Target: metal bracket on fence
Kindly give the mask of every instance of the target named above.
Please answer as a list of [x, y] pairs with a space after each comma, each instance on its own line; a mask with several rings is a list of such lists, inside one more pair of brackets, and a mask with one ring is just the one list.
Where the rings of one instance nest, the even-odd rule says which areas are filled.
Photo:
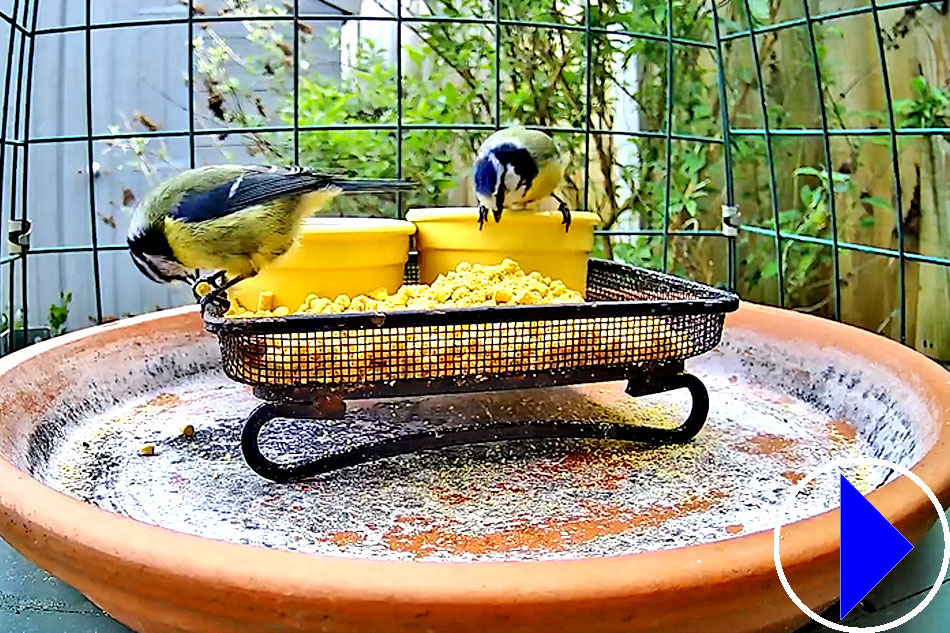
[[728, 237], [737, 237], [738, 230], [741, 225], [741, 215], [738, 206], [722, 205], [722, 234]]
[[10, 220], [8, 226], [8, 230], [9, 250], [11, 255], [16, 254], [21, 254], [30, 247], [31, 223], [25, 219], [19, 220]]

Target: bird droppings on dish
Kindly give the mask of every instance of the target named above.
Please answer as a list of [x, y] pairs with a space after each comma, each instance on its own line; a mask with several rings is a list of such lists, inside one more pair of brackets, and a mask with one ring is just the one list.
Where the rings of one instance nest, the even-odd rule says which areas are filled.
[[339, 547], [344, 547], [361, 543], [365, 540], [365, 536], [362, 533], [354, 531], [342, 531], [331, 534], [329, 537], [328, 541]]
[[746, 444], [740, 450], [754, 454], [761, 455], [772, 455], [788, 453], [794, 448], [797, 441], [796, 439], [770, 433], [761, 433], [750, 438]]
[[793, 484], [797, 484], [804, 479], [805, 475], [799, 472], [791, 470], [789, 470], [782, 473], [783, 477]]
[[393, 552], [405, 552], [417, 557], [423, 557], [444, 554], [479, 557], [490, 555], [518, 553], [545, 553], [560, 552], [608, 536], [632, 534], [662, 527], [675, 519], [710, 510], [725, 494], [713, 489], [701, 496], [686, 499], [672, 505], [652, 505], [636, 511], [614, 503], [580, 502], [576, 514], [533, 520], [528, 518], [520, 519], [501, 529], [490, 529], [474, 533], [467, 533], [455, 525], [456, 521], [444, 520], [431, 527], [426, 525], [421, 529], [413, 529], [398, 521], [383, 537], [384, 542]]
[[847, 420], [841, 419], [833, 420], [828, 424], [828, 431], [833, 441], [846, 442], [854, 441], [856, 436], [856, 430]]
[[[889, 398], [887, 386], [895, 377], [878, 375], [846, 355], [822, 356], [812, 349], [788, 350], [729, 333], [718, 349], [688, 364], [710, 389], [709, 423], [693, 442], [680, 446], [646, 447], [613, 442], [544, 440], [481, 445], [406, 455], [342, 470], [296, 484], [276, 484], [260, 478], [246, 466], [239, 447], [243, 418], [259, 403], [246, 387], [233, 383], [214, 369], [216, 348], [206, 344], [183, 354], [158, 354], [149, 360], [156, 387], [150, 392], [110, 393], [108, 387], [88, 392], [89, 401], [66, 406], [30, 441], [42, 443], [43, 451], [31, 450], [30, 471], [44, 483], [86, 502], [148, 523], [212, 538], [302, 552], [379, 559], [432, 560], [524, 560], [581, 558], [658, 550], [726, 539], [772, 529], [777, 509], [793, 486], [809, 472], [835, 458], [870, 455], [909, 465], [928, 448], [913, 426], [922, 404]], [[314, 454], [318, 446], [339, 447], [381, 433], [481, 422], [560, 417], [577, 420], [621, 420], [641, 424], [675, 425], [685, 414], [688, 399], [679, 391], [633, 399], [624, 394], [622, 382], [575, 387], [351, 403], [345, 419], [328, 421], [274, 420], [261, 435], [264, 452], [294, 460]], [[796, 504], [791, 518], [803, 518], [835, 506], [838, 492], [835, 477], [821, 477], [806, 489], [807, 504]], [[846, 474], [862, 491], [870, 491], [889, 473], [859, 468]], [[143, 460], [139, 448], [154, 445], [154, 454]], [[191, 437], [181, 432], [188, 424], [195, 430]]]

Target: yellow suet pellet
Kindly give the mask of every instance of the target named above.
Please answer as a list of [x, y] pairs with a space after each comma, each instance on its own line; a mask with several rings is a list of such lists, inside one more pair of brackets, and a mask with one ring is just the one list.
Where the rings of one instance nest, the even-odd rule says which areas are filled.
[[326, 298], [317, 298], [309, 302], [310, 309], [316, 313], [324, 312], [327, 307], [331, 304], [330, 300]]
[[190, 424], [186, 424], [181, 430], [181, 435], [188, 437], [194, 436], [195, 432], [194, 426]]
[[506, 288], [499, 288], [494, 291], [493, 298], [495, 302], [499, 304], [509, 302], [512, 298], [512, 294], [510, 290]]
[[139, 449], [139, 454], [142, 456], [151, 456], [155, 454], [155, 449], [154, 445], [150, 444], [146, 444]]
[[274, 293], [270, 291], [264, 291], [259, 294], [258, 303], [258, 312], [263, 311], [271, 311], [274, 307]]
[[200, 297], [206, 296], [210, 293], [212, 289], [211, 285], [207, 282], [202, 281], [198, 283], [195, 287], [195, 293]]

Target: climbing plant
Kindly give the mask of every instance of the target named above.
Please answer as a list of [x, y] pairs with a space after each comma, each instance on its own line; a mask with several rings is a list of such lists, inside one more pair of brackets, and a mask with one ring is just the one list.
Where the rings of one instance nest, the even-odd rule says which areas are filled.
[[[619, 116], [635, 112], [640, 130], [635, 135], [597, 134], [554, 132], [569, 165], [562, 191], [572, 206], [598, 212], [605, 230], [693, 232], [719, 228], [724, 185], [723, 126], [715, 48], [678, 43], [669, 48], [664, 40], [669, 30], [680, 42], [714, 42], [716, 33], [709, 0], [673, 0], [671, 16], [667, 4], [604, 0], [590, 5], [587, 17], [582, 3], [557, 0], [505, 0], [498, 8], [501, 27], [496, 35], [493, 23], [406, 22], [400, 83], [392, 53], [364, 36], [344, 51], [338, 32], [322, 43], [306, 20], [300, 22], [296, 52], [291, 23], [255, 20], [259, 16], [291, 13], [292, 4], [226, 0], [220, 14], [247, 17], [241, 54], [217, 31], [218, 23], [203, 25], [194, 42], [196, 89], [200, 89], [202, 125], [243, 129], [299, 122], [299, 162], [310, 167], [381, 177], [395, 176], [400, 157], [403, 175], [423, 185], [405, 201], [410, 206], [467, 202], [469, 164], [485, 133], [454, 130], [458, 124], [522, 123], [571, 130], [613, 130]], [[868, 146], [888, 139], [845, 137], [830, 166], [813, 138], [786, 138], [769, 148], [761, 135], [733, 135], [731, 146], [737, 198], [747, 222], [807, 237], [828, 238], [832, 227], [831, 203], [866, 212], [838, 214], [838, 231], [871, 232], [882, 212], [892, 213], [891, 201], [858, 187], [854, 175], [865, 165]], [[843, 128], [887, 114], [847, 109], [847, 95], [854, 86], [840, 85], [838, 64], [828, 51], [842, 33], [834, 23], [814, 24], [814, 63], [807, 29], [769, 30], [757, 38], [759, 68], [749, 55], [749, 38], [732, 39], [722, 44], [730, 127], [820, 128], [816, 106], [823, 102], [830, 126]], [[751, 298], [773, 302], [780, 265], [788, 305], [829, 315], [834, 278], [832, 249], [818, 243], [785, 241], [779, 254], [764, 236], [742, 233], [741, 291]], [[596, 254], [681, 273], [712, 283], [723, 281], [724, 243], [719, 237], [664, 240], [652, 235], [602, 237]], [[719, 6], [720, 34], [779, 22], [794, 3], [783, 0], [734, 0]], [[946, 124], [946, 92], [922, 79], [913, 79], [914, 98], [895, 103], [901, 125], [922, 127]], [[295, 159], [292, 133], [240, 132], [246, 152], [267, 162], [290, 163]], [[493, 18], [493, 4], [480, 0], [426, 0], [417, 5], [416, 16]], [[164, 151], [160, 143], [134, 139], [114, 142], [140, 170], [151, 172]], [[340, 213], [395, 214], [392, 199], [375, 205], [342, 203], [333, 207]], [[314, 65], [313, 49], [320, 43], [342, 52], [343, 64], [331, 69]], [[508, 20], [565, 25], [567, 30], [504, 24]], [[404, 129], [400, 145], [393, 129], [400, 118], [405, 125], [422, 124], [426, 129]], [[585, 19], [594, 33], [590, 43], [590, 77], [586, 65]], [[300, 78], [295, 109], [293, 84], [295, 61], [299, 62]], [[815, 65], [820, 69], [821, 95], [815, 93]], [[764, 114], [759, 101], [760, 87], [767, 98]], [[363, 129], [383, 123], [391, 129]], [[401, 112], [396, 90], [401, 83]], [[496, 113], [496, 79], [500, 108]]]

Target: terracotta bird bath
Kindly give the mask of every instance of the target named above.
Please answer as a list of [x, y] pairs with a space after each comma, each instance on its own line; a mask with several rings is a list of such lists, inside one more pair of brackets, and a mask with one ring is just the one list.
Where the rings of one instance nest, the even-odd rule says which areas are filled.
[[[950, 374], [908, 348], [856, 329], [799, 314], [747, 305], [727, 318], [723, 341], [717, 349], [686, 364], [710, 388], [710, 419], [701, 433], [687, 445], [647, 448], [605, 442], [545, 440], [480, 445], [412, 454], [333, 472], [302, 483], [276, 484], [254, 475], [240, 457], [239, 425], [256, 402], [251, 392], [220, 374], [217, 342], [203, 328], [196, 309], [171, 310], [59, 337], [0, 360], [0, 534], [18, 551], [73, 586], [122, 623], [141, 633], [434, 631], [439, 632], [787, 632], [808, 621], [783, 592], [772, 561], [772, 527], [782, 501], [803, 475], [836, 457], [874, 456], [909, 466], [948, 504], [950, 491]], [[339, 421], [276, 421], [262, 438], [262, 448], [281, 455], [286, 433], [312, 434], [314, 444], [331, 444], [385, 429], [517, 418], [658, 421], [675, 418], [685, 406], [676, 392], [635, 399], [623, 396], [623, 385], [604, 385], [362, 402]], [[798, 596], [817, 611], [837, 600], [838, 533], [837, 490], [832, 479], [817, 481], [782, 533], [782, 561]], [[870, 500], [914, 543], [936, 520], [933, 506], [911, 481], [869, 469], [852, 473]], [[145, 444], [154, 446], [154, 456], [138, 454]]]

